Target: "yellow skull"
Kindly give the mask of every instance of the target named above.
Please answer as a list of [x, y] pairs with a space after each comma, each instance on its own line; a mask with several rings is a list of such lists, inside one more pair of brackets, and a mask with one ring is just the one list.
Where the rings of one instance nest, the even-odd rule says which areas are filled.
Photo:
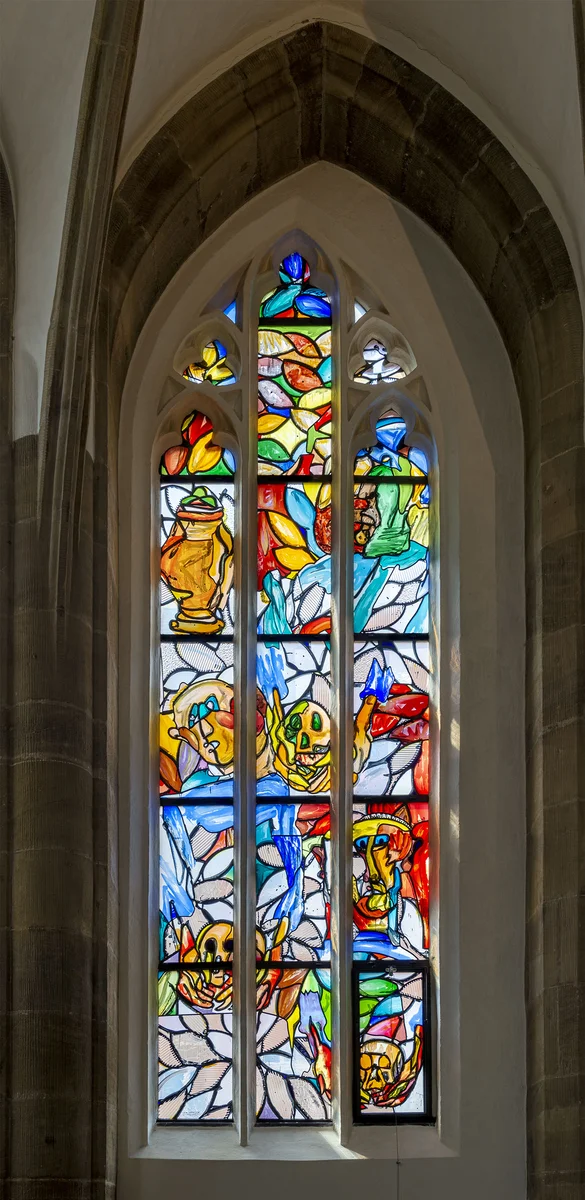
[[360, 1087], [362, 1103], [380, 1106], [388, 1104], [391, 1099], [395, 1082], [400, 1074], [404, 1062], [401, 1050], [394, 1042], [383, 1039], [365, 1041], [360, 1058]]
[[275, 765], [280, 773], [298, 790], [321, 791], [329, 786], [331, 754], [331, 720], [325, 709], [315, 702], [304, 700], [296, 704], [282, 719], [276, 730], [277, 751]]

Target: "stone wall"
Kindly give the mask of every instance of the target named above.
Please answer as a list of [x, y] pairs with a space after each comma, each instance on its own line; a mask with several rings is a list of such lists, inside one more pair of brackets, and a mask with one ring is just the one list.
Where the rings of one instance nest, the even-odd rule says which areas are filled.
[[[133, 0], [98, 0], [85, 72], [54, 306], [47, 347], [41, 432], [11, 443], [9, 424], [11, 339], [10, 245], [0, 254], [2, 455], [0, 474], [2, 529], [2, 804], [0, 808], [0, 898], [3, 1035], [0, 1165], [1, 1194], [12, 1200], [101, 1200], [114, 1194], [116, 1165], [116, 954], [117, 950], [115, 754], [107, 741], [108, 642], [116, 644], [111, 622], [112, 571], [108, 569], [107, 472], [102, 456], [101, 420], [94, 454], [87, 450], [90, 415], [95, 389], [95, 314], [118, 151], [140, 23], [141, 4]], [[2, 234], [10, 243], [9, 189], [2, 178]]]
[[[127, 368], [145, 319], [179, 267], [200, 244], [249, 198], [307, 164], [323, 158], [356, 172], [414, 211], [444, 239], [474, 281], [500, 328], [514, 371], [522, 406], [526, 444], [528, 868], [527, 929], [529, 1195], [536, 1200], [578, 1200], [585, 1184], [585, 945], [583, 819], [585, 648], [583, 571], [585, 516], [582, 312], [563, 239], [532, 183], [488, 129], [440, 86], [388, 50], [348, 30], [318, 22], [250, 55], [199, 92], [151, 139], [112, 198], [114, 172], [142, 7], [132, 0], [98, 3], [87, 70], [45, 388], [41, 438], [24, 439], [5, 460], [15, 469], [4, 472], [2, 616], [10, 621], [3, 683], [5, 796], [3, 873], [1, 883], [7, 1043], [3, 1160], [9, 1198], [104, 1197], [114, 1191], [115, 1110], [116, 798], [116, 478], [119, 405]], [[11, 252], [0, 256], [3, 312], [0, 370], [9, 396]], [[92, 400], [95, 407], [95, 454], [87, 454], [86, 438]]]

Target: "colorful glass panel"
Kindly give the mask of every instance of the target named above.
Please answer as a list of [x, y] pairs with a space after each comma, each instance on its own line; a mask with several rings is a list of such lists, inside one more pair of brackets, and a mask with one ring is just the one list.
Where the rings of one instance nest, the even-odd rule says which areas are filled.
[[186, 417], [181, 426], [181, 443], [170, 448], [163, 454], [160, 465], [160, 476], [196, 475], [211, 476], [233, 476], [235, 471], [235, 460], [231, 451], [220, 447], [213, 441], [213, 427], [211, 422], [203, 413], [193, 412]]
[[354, 375], [354, 381], [366, 383], [373, 385], [383, 382], [387, 383], [404, 377], [405, 373], [402, 367], [389, 356], [386, 346], [377, 338], [372, 337], [368, 340], [363, 349], [363, 364]]
[[331, 485], [327, 482], [284, 483], [260, 483], [258, 490], [258, 632], [265, 634], [319, 634], [331, 632]]
[[[161, 565], [160, 602], [160, 743], [159, 1094], [159, 1120], [182, 1122], [232, 1121], [232, 966], [234, 943], [234, 814], [233, 809], [235, 738], [233, 539], [235, 534], [233, 455], [215, 444], [210, 420], [196, 411], [182, 421], [181, 444], [166, 451], [160, 463]], [[229, 382], [216, 368], [219, 362], [206, 354], [205, 368], [209, 382]]]
[[353, 806], [353, 895], [354, 959], [362, 960], [418, 958], [429, 953], [429, 872], [428, 805], [426, 801], [406, 802], [373, 801], [360, 804], [356, 799]]
[[310, 265], [298, 254], [290, 254], [280, 266], [280, 285], [262, 300], [258, 336], [258, 470], [261, 475], [282, 475], [311, 476], [329, 474], [331, 467], [332, 408], [331, 305], [328, 295], [310, 284]]
[[[354, 714], [366, 744], [361, 769], [354, 772], [352, 897], [354, 977], [354, 1118], [364, 1122], [423, 1119], [430, 1114], [429, 1075], [426, 1063], [429, 1049], [428, 976], [421, 966], [429, 955], [429, 862], [428, 811], [429, 773], [429, 508], [428, 459], [422, 450], [409, 444], [405, 421], [391, 410], [376, 423], [376, 443], [358, 454], [355, 461], [354, 506], [354, 631], [371, 638], [354, 642]], [[372, 340], [366, 348], [365, 365], [355, 378], [372, 383], [398, 377], [383, 345]]]
[[177, 641], [162, 641], [161, 648], [160, 766], [161, 795], [165, 798], [181, 795], [181, 803], [185, 798], [228, 797], [233, 796], [234, 754], [234, 722], [235, 700], [233, 672], [233, 645], [231, 641]]
[[213, 938], [218, 948], [233, 947], [234, 818], [232, 805], [201, 804], [190, 806], [165, 805], [161, 807], [160, 850], [160, 960], [165, 963], [191, 960], [195, 954], [199, 961], [208, 952]]
[[330, 959], [330, 818], [329, 805], [311, 802], [301, 804], [276, 804], [258, 803], [256, 813], [256, 911], [258, 947], [262, 957], [275, 961], [299, 963], [323, 961]]
[[361, 796], [397, 795], [402, 796], [429, 795], [429, 702], [428, 641], [355, 641], [354, 654], [354, 712], [355, 716], [354, 795]]
[[233, 574], [234, 488], [232, 483], [214, 483], [210, 482], [176, 483], [161, 486], [161, 634], [217, 634], [233, 632]]
[[332, 1042], [331, 1013], [331, 970], [323, 967], [312, 969], [306, 967], [280, 968], [268, 966], [257, 971], [257, 1113], [259, 1122], [319, 1123], [330, 1120], [332, 1091], [331, 1068]]
[[278, 796], [303, 793], [320, 794], [329, 793], [331, 773], [331, 716], [330, 649], [327, 640], [271, 640], [259, 642], [257, 651], [258, 727], [263, 714], [264, 725], [257, 741], [257, 795], [262, 796]]
[[232, 1121], [232, 1051], [233, 1045], [232, 970], [221, 963], [210, 967], [159, 972], [159, 1011], [158, 1034], [159, 1058], [158, 1094], [158, 1117], [160, 1121], [194, 1122]]
[[377, 482], [369, 476], [354, 485], [354, 628], [356, 632], [376, 633], [386, 631], [414, 634], [428, 634], [429, 558], [428, 497], [422, 500], [429, 487], [426, 483], [415, 485], [409, 483]]
[[[366, 475], [381, 477], [426, 476], [428, 471], [428, 458], [421, 448], [410, 445], [406, 442], [407, 430], [405, 421], [396, 412], [390, 411], [376, 422], [376, 443], [358, 453], [355, 462], [355, 475], [359, 477]], [[421, 503], [428, 503], [428, 493], [424, 489], [421, 495]]]
[[355, 1057], [356, 1061], [354, 1116], [363, 1122], [422, 1117], [429, 1113], [428, 1038], [428, 989], [426, 972], [414, 967], [400, 969], [388, 964], [384, 966], [355, 967], [354, 988]]
[[[183, 372], [183, 377], [190, 381], [198, 383], [207, 382], [217, 386], [235, 383], [236, 379], [231, 368], [227, 364], [228, 351], [224, 344], [218, 339], [214, 339], [203, 348], [202, 359], [188, 365]], [[226, 310], [226, 315], [230, 314]]]

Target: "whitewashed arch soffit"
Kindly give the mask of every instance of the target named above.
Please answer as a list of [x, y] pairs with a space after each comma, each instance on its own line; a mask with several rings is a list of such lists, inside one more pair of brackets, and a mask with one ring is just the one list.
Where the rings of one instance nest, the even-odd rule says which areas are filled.
[[[580, 244], [577, 214], [582, 202], [582, 184], [570, 167], [570, 155], [553, 163], [555, 145], [558, 153], [569, 136], [574, 140], [574, 158], [578, 162], [580, 147], [579, 103], [576, 72], [567, 61], [574, 49], [570, 12], [562, 14], [567, 27], [556, 24], [557, 54], [564, 54], [558, 114], [547, 111], [547, 122], [530, 122], [533, 105], [524, 108], [523, 93], [534, 94], [543, 71], [554, 72], [546, 26], [536, 28], [531, 42], [526, 39], [525, 15], [518, 3], [490, 18], [490, 35], [496, 38], [501, 57], [486, 71], [485, 56], [478, 52], [480, 24], [465, 31], [455, 4], [450, 12], [442, 5], [421, 7], [405, 5], [321, 0], [317, 3], [280, 5], [276, 16], [272, 4], [249, 4], [245, 18], [234, 10], [231, 22], [222, 14], [215, 29], [213, 20], [207, 26], [207, 39], [187, 20], [185, 7], [179, 4], [178, 23], [165, 20], [163, 31], [157, 27], [156, 3], [146, 8], [117, 175], [117, 185], [149, 141], [191, 97], [253, 52], [309, 24], [320, 20], [349, 29], [390, 50], [440, 84], [486, 125], [528, 175], [558, 224], [567, 245], [577, 277], [583, 286], [583, 248]], [[524, 43], [528, 76], [516, 71], [525, 88], [502, 94], [514, 72], [506, 72], [499, 62], [517, 62]], [[534, 80], [532, 91], [527, 81], [532, 71]], [[564, 137], [554, 137], [555, 126]]]

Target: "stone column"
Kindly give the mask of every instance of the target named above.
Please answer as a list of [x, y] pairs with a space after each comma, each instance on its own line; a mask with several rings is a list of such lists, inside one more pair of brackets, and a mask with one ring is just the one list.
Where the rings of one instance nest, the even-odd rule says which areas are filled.
[[6, 687], [6, 814], [2, 827], [4, 855], [1, 898], [7, 911], [2, 948], [7, 969], [4, 1143], [0, 1152], [6, 1195], [12, 1200], [98, 1200], [113, 1195], [115, 1174], [116, 1092], [116, 901], [115, 808], [108, 785], [116, 766], [106, 739], [107, 697], [108, 584], [105, 474], [101, 457], [87, 451], [92, 392], [95, 314], [119, 146], [141, 18], [142, 0], [97, 0], [84, 80], [52, 322], [48, 338], [41, 434], [22, 439], [6, 454], [14, 469], [8, 532], [10, 587], [1, 589], [10, 649]]

